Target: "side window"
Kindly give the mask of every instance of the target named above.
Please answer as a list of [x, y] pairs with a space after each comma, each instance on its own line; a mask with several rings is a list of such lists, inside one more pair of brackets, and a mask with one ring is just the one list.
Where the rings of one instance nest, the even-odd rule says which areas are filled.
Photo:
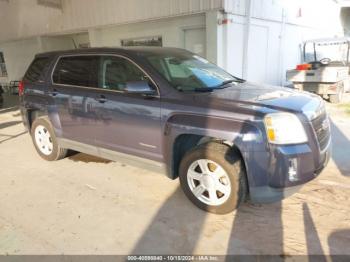
[[165, 63], [165, 59], [160, 59], [157, 57], [148, 57], [148, 60], [153, 67], [157, 69], [157, 71], [161, 73], [168, 81], [171, 81], [171, 78], [168, 71], [169, 71]]
[[60, 58], [55, 68], [53, 75], [53, 82], [57, 84], [73, 85], [77, 86], [90, 87], [98, 87], [98, 79], [97, 75], [98, 69], [97, 64], [98, 66], [99, 56], [68, 56]]
[[43, 78], [46, 70], [46, 66], [47, 66], [49, 62], [49, 58], [47, 57], [39, 57], [41, 58], [36, 58], [31, 64], [24, 77], [24, 80], [30, 82], [34, 83], [40, 81], [44, 80]]
[[144, 81], [146, 79], [144, 74], [136, 65], [124, 58], [116, 57], [102, 56], [100, 66], [100, 87], [106, 89], [116, 90], [123, 91], [125, 88], [127, 82]]

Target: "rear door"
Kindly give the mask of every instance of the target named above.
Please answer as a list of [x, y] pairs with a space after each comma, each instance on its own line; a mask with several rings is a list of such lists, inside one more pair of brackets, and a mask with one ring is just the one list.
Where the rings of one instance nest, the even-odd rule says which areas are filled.
[[54, 98], [55, 103], [54, 110], [59, 119], [55, 121], [57, 126], [58, 133], [57, 135], [63, 138], [90, 145], [94, 144], [95, 134], [95, 126], [98, 121], [98, 118], [93, 109], [94, 97], [92, 91], [98, 87], [97, 74], [98, 56], [92, 55], [71, 55], [59, 57], [52, 75], [52, 84], [49, 90], [49, 95]]

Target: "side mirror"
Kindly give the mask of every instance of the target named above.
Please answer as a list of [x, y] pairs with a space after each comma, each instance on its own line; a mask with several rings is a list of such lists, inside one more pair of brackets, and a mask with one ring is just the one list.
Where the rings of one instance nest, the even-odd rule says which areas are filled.
[[150, 86], [148, 81], [129, 81], [128, 83], [127, 81], [124, 91], [128, 93], [143, 94], [148, 94], [150, 95], [155, 93], [155, 90]]

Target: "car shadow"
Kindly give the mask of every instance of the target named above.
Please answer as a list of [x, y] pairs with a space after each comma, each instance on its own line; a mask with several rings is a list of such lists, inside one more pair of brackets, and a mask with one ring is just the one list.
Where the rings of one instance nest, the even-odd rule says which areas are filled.
[[2, 98], [3, 96], [3, 102], [0, 108], [0, 112], [5, 109], [16, 108], [18, 109], [19, 101], [19, 97], [18, 95], [14, 95], [6, 93], [3, 93]]
[[0, 114], [5, 114], [5, 113], [17, 111], [19, 108], [18, 106], [13, 106], [15, 107], [10, 107], [4, 108], [0, 107]]
[[0, 129], [6, 128], [9, 127], [22, 123], [22, 121], [10, 121], [8, 122], [0, 123]]
[[317, 232], [315, 224], [311, 215], [311, 213], [307, 203], [303, 203], [303, 209], [305, 237], [306, 241], [307, 253], [309, 256], [309, 261], [312, 262], [326, 262], [327, 260], [325, 256], [324, 255], [324, 250], [323, 250], [319, 236]]
[[332, 138], [333, 144], [333, 148], [332, 157], [337, 167], [343, 176], [350, 176], [350, 164], [349, 160], [350, 152], [350, 142], [349, 140], [333, 121], [331, 121]]
[[6, 139], [2, 140], [0, 140], [0, 144], [10, 140], [14, 139], [27, 133], [28, 132], [21, 132], [21, 133], [14, 135], [9, 135], [1, 134], [0, 132], [0, 137], [4, 137], [3, 136], [7, 137]]
[[[185, 197], [179, 187], [165, 202], [158, 211], [130, 254], [136, 255], [165, 254], [175, 254], [190, 255], [194, 254], [195, 249], [202, 233], [207, 213], [193, 206]], [[253, 204], [248, 202], [243, 204], [240, 208], [233, 213], [234, 219], [227, 247], [226, 257], [226, 261], [237, 261], [233, 259], [248, 258], [246, 255], [253, 255], [251, 258], [254, 262], [254, 255], [265, 255], [261, 258], [268, 258], [268, 261], [283, 261], [295, 258], [295, 255], [287, 254], [284, 250], [284, 244], [283, 223], [281, 215], [282, 207], [281, 202], [270, 204]], [[309, 261], [322, 262], [327, 260], [308, 205], [305, 202], [302, 206], [304, 223], [304, 230], [307, 255]], [[341, 231], [333, 233], [329, 238], [330, 254], [334, 254], [338, 255], [346, 250], [350, 241], [350, 230]], [[344, 261], [337, 257], [332, 261]]]
[[[235, 216], [232, 228], [230, 239], [227, 250], [227, 255], [242, 254], [248, 254], [259, 255], [263, 254], [273, 256], [273, 261], [284, 261], [285, 259], [292, 258], [292, 256], [284, 252], [284, 244], [283, 223], [281, 215], [282, 207], [280, 202], [272, 204], [255, 205], [247, 203], [237, 210]], [[308, 206], [305, 202], [302, 207], [303, 208], [304, 226], [304, 231], [306, 243], [306, 248], [308, 257], [308, 261], [322, 262], [327, 261], [310, 211]], [[227, 261], [230, 261], [231, 257], [229, 255]], [[247, 225], [249, 225], [249, 231], [247, 231]], [[346, 250], [345, 247], [340, 250]]]
[[103, 163], [107, 164], [113, 162], [110, 160], [104, 159], [99, 157], [90, 155], [83, 153], [73, 151], [69, 151], [68, 155], [68, 159], [69, 159], [75, 162], [93, 163]]
[[[343, 230], [339, 230], [332, 232], [328, 238], [328, 243], [330, 255], [333, 262], [342, 262], [349, 261], [350, 251], [349, 247], [350, 239], [350, 229], [341, 229]], [[344, 250], [348, 250], [348, 252], [344, 254]]]
[[[230, 255], [258, 255], [262, 254], [274, 255], [275, 261], [282, 261], [288, 255], [284, 254], [283, 245], [283, 226], [281, 216], [281, 202], [261, 205], [249, 203], [244, 204], [236, 211], [231, 231], [226, 253], [228, 256], [226, 261], [231, 261]], [[273, 254], [271, 252], [273, 249]]]
[[167, 254], [192, 255], [200, 237], [207, 213], [195, 207], [185, 196], [179, 186], [178, 189], [166, 200], [152, 220], [145, 232], [144, 232], [131, 253], [135, 255], [138, 254], [146, 255], [151, 254]]

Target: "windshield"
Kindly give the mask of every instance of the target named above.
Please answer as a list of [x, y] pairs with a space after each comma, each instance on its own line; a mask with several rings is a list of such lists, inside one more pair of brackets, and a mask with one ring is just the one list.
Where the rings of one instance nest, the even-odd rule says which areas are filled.
[[[347, 60], [348, 44], [347, 42], [330, 42], [312, 43], [310, 42], [305, 44], [305, 53], [304, 62], [308, 62], [319, 61], [324, 58], [328, 58], [332, 61], [341, 62], [346, 62]], [[314, 51], [314, 47], [315, 45], [316, 59], [315, 56]]]
[[234, 77], [222, 69], [202, 58], [191, 53], [185, 53], [169, 54], [150, 54], [146, 55], [146, 58], [151, 65], [175, 88], [180, 91], [211, 91], [215, 89], [224, 88], [226, 84], [233, 82], [241, 82], [242, 80]]

